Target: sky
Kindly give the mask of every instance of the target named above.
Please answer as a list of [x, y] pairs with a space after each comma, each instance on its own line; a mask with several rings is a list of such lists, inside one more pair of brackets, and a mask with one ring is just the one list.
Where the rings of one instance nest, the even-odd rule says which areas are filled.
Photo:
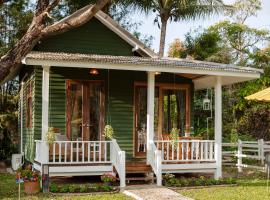
[[[168, 24], [167, 31], [165, 51], [167, 55], [167, 53], [170, 43], [172, 43], [174, 39], [178, 38], [183, 41], [185, 34], [191, 30], [194, 30], [200, 27], [205, 28], [216, 23], [225, 19], [225, 16], [221, 15], [219, 16], [215, 16], [208, 19], [193, 21], [188, 21], [172, 22]], [[157, 52], [159, 48], [160, 30], [157, 26], [153, 24], [154, 19], [156, 15], [146, 16], [143, 14], [139, 14], [133, 18], [138, 21], [143, 21], [143, 25], [141, 26], [139, 31], [145, 34], [154, 36], [152, 48]], [[262, 10], [259, 11], [256, 17], [251, 17], [247, 20], [247, 24], [252, 27], [262, 29], [270, 29], [270, 0], [262, 0]], [[224, 4], [225, 3], [229, 4], [234, 2], [234, 0], [224, 0]]]

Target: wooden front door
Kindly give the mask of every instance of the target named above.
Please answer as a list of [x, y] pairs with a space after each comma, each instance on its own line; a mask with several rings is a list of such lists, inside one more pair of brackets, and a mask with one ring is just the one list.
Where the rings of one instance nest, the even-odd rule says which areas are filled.
[[[181, 84], [167, 84], [157, 83], [155, 88], [154, 123], [154, 139], [160, 140], [165, 138], [165, 135], [169, 134], [172, 128], [179, 128], [179, 136], [183, 136], [189, 131], [190, 123], [190, 96], [189, 85]], [[146, 137], [147, 109], [147, 87], [146, 83], [135, 83], [135, 114], [134, 147], [134, 153], [135, 157], [146, 157]]]
[[99, 81], [67, 81], [66, 84], [67, 87], [66, 92], [66, 123], [67, 135], [68, 139], [73, 140], [94, 141], [103, 140], [102, 133], [104, 125], [104, 108], [105, 110], [104, 101], [104, 95], [103, 82]]

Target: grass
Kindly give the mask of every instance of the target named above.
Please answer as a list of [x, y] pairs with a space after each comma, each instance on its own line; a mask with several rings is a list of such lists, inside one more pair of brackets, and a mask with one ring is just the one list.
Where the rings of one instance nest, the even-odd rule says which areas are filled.
[[[68, 200], [97, 200], [112, 200], [110, 199], [119, 200], [130, 200], [132, 199], [128, 197], [123, 194], [119, 193], [115, 194], [93, 195], [72, 196], [65, 195], [59, 196], [55, 196], [48, 194], [38, 193], [40, 194], [30, 196], [25, 194], [23, 190], [23, 185], [21, 184], [22, 191], [21, 192], [21, 199], [24, 200], [35, 200], [40, 199], [61, 200], [61, 199]], [[0, 199], [8, 200], [9, 199], [18, 199], [18, 184], [15, 183], [15, 176], [10, 174], [2, 173], [0, 173]]]
[[261, 200], [265, 200], [269, 199], [270, 200], [270, 186], [269, 189], [269, 193], [267, 190], [267, 181], [264, 179], [256, 179], [244, 178], [240, 178], [237, 182], [237, 186], [215, 187], [205, 188], [201, 189], [197, 189], [179, 190], [178, 192], [185, 196], [190, 197], [196, 200], [254, 200], [252, 199]]

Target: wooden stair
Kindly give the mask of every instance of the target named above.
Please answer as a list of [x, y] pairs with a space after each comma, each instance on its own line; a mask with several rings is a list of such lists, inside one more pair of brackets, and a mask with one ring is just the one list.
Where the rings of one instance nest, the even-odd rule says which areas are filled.
[[128, 183], [131, 181], [153, 181], [154, 179], [153, 173], [152, 169], [150, 165], [147, 165], [145, 161], [133, 160], [126, 162], [126, 179]]

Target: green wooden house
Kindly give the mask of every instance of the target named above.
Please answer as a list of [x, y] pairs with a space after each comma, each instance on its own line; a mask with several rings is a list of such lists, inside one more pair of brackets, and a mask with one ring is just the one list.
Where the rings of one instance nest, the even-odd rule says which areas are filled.
[[[43, 166], [49, 167], [49, 176], [99, 175], [105, 172], [116, 171], [120, 179], [120, 186], [125, 187], [126, 173], [137, 173], [154, 174], [160, 186], [163, 173], [210, 172], [214, 173], [216, 178], [221, 177], [222, 107], [222, 86], [255, 79], [260, 77], [260, 72], [253, 69], [186, 59], [158, 58], [156, 54], [119, 25], [107, 15], [100, 10], [88, 23], [64, 33], [52, 36], [39, 42], [34, 48], [22, 61], [22, 67], [19, 73], [21, 88], [20, 92], [19, 125], [21, 136], [21, 152], [27, 160], [34, 163], [34, 168], [44, 173]], [[194, 91], [207, 88], [215, 88], [215, 140], [207, 140], [203, 138], [193, 137], [193, 97]], [[104, 138], [104, 125], [111, 125], [114, 130], [114, 139], [110, 140]], [[51, 145], [46, 142], [46, 135], [51, 126], [56, 133], [55, 140]], [[177, 138], [173, 140], [169, 134], [173, 128], [177, 128]]]

